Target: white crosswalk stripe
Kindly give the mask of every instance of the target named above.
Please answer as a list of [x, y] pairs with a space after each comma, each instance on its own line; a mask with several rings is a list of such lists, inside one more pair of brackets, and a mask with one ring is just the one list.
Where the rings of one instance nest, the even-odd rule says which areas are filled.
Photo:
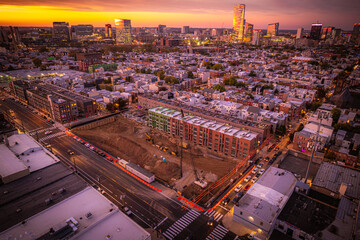
[[207, 237], [206, 240], [211, 240], [216, 239], [214, 240], [219, 240], [223, 239], [225, 235], [229, 232], [229, 230], [219, 224]]
[[59, 133], [55, 133], [44, 137], [39, 139], [41, 141], [45, 141], [49, 139], [63, 135], [65, 135], [65, 133], [63, 132], [57, 132]]
[[163, 234], [165, 237], [171, 240], [177, 236], [179, 234], [189, 225], [201, 214], [193, 210], [190, 210], [183, 216], [167, 229]]
[[212, 210], [209, 212], [204, 213], [204, 215], [211, 217], [213, 217], [216, 222], [217, 220], [217, 222], [221, 220], [224, 215], [220, 213], [215, 211], [216, 210]]
[[36, 135], [38, 132], [38, 134], [46, 131], [51, 131], [57, 129], [56, 127], [51, 127], [49, 128], [43, 128], [39, 130], [34, 130], [29, 134], [32, 136]]

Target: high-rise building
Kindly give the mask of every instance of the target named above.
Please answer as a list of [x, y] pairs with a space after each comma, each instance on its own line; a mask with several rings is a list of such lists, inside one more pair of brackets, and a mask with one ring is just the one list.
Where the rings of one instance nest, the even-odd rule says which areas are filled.
[[332, 30], [331, 34], [331, 38], [334, 39], [339, 36], [340, 36], [341, 32], [341, 29], [338, 29], [336, 28]]
[[106, 24], [105, 27], [105, 37], [107, 38], [111, 38], [112, 36], [112, 29], [111, 24]]
[[303, 37], [303, 33], [304, 29], [302, 28], [298, 28], [297, 31], [296, 39], [299, 39]]
[[159, 35], [163, 35], [165, 32], [166, 25], [158, 25], [158, 29], [157, 30]]
[[92, 36], [94, 32], [94, 28], [93, 25], [75, 25], [71, 26], [71, 36], [72, 40], [82, 40], [87, 39]]
[[181, 33], [183, 34], [187, 34], [191, 31], [190, 30], [189, 26], [183, 26], [182, 29]]
[[321, 39], [325, 39], [323, 40], [330, 38], [331, 38], [331, 34], [333, 29], [335, 28], [333, 27], [324, 27], [321, 32]]
[[311, 28], [310, 37], [311, 39], [315, 40], [319, 40], [321, 36], [322, 24], [320, 23], [313, 23]]
[[255, 45], [260, 45], [261, 35], [261, 30], [254, 30], [253, 33], [252, 44]]
[[351, 42], [356, 43], [360, 42], [360, 23], [355, 23], [353, 29], [351, 36]]
[[244, 42], [250, 42], [251, 44], [253, 37], [253, 24], [251, 24], [247, 22], [245, 24], [245, 31]]
[[69, 41], [70, 39], [70, 32], [69, 23], [67, 22], [53, 22], [53, 31], [52, 33], [53, 39], [61, 41]]
[[9, 41], [9, 36], [8, 36], [9, 34], [8, 33], [4, 27], [0, 27], [0, 41], [1, 43], [5, 42], [3, 43], [8, 43]]
[[244, 38], [244, 34], [245, 18], [245, 4], [237, 4], [235, 5], [234, 6], [233, 27], [232, 38], [233, 41], [238, 41], [242, 42]]
[[115, 19], [116, 35], [116, 43], [119, 44], [124, 44], [128, 45], [132, 43], [131, 32], [131, 20], [123, 19]]
[[268, 24], [267, 32], [267, 36], [271, 37], [276, 36], [278, 36], [279, 24], [280, 23], [270, 23], [272, 24]]

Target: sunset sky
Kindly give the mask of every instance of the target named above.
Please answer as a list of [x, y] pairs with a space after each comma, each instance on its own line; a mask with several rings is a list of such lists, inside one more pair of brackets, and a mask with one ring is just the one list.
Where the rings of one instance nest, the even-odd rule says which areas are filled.
[[267, 24], [274, 22], [280, 22], [280, 29], [296, 29], [300, 26], [310, 30], [311, 23], [319, 21], [325, 26], [333, 26], [347, 30], [352, 30], [354, 23], [360, 21], [360, 0], [250, 0], [238, 2], [231, 0], [117, 0], [91, 0], [85, 1], [63, 0], [30, 0], [26, 1], [16, 0], [0, 0], [0, 25], [7, 26], [51, 26], [53, 21], [68, 21], [70, 25], [83, 24], [92, 24], [96, 26], [103, 26], [107, 23], [114, 25], [114, 18], [124, 18], [131, 19], [133, 27], [165, 25], [169, 27], [179, 27], [186, 25], [193, 27], [232, 27], [233, 5], [240, 3], [246, 4], [246, 20], [254, 25], [255, 29], [266, 28]]

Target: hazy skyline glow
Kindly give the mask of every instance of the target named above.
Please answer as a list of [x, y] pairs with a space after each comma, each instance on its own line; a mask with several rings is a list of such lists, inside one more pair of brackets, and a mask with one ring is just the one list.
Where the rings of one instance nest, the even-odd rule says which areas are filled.
[[325, 26], [332, 26], [348, 30], [352, 30], [354, 23], [360, 21], [360, 0], [304, 0], [300, 1], [290, 0], [267, 0], [239, 1], [227, 0], [222, 1], [214, 0], [157, 0], [149, 1], [143, 0], [121, 1], [97, 0], [79, 2], [71, 0], [55, 1], [32, 0], [28, 1], [14, 0], [0, 0], [0, 25], [27, 26], [51, 26], [53, 21], [68, 21], [71, 25], [82, 24], [91, 24], [102, 27], [108, 23], [114, 25], [114, 18], [131, 19], [133, 27], [154, 26], [164, 24], [170, 27], [179, 27], [186, 25], [193, 27], [210, 27], [219, 28], [223, 27], [232, 28], [233, 8], [234, 4], [242, 3], [246, 4], [246, 21], [254, 24], [255, 29], [265, 29], [269, 23], [280, 22], [280, 29], [296, 29], [301, 26], [309, 30], [312, 23], [318, 21]]

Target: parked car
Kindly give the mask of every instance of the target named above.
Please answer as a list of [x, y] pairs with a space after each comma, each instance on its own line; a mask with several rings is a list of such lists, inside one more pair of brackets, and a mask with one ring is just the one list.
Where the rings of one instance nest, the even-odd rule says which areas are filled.
[[252, 171], [253, 175], [254, 173], [255, 175], [258, 170], [258, 168], [254, 168]]
[[234, 204], [239, 203], [237, 202], [241, 199], [239, 198], [241, 197], [235, 196], [232, 201]]
[[257, 178], [256, 176], [252, 178], [251, 181], [253, 183], [254, 183], [258, 180], [258, 176]]
[[260, 169], [259, 172], [260, 175], [264, 173], [265, 171], [265, 169]]
[[244, 180], [244, 182], [250, 182], [248, 181], [252, 178], [251, 177], [249, 174]]
[[264, 163], [259, 163], [257, 166], [257, 168], [262, 168], [263, 164]]
[[247, 185], [246, 185], [244, 189], [245, 191], [250, 190], [248, 189], [252, 186], [249, 184]]
[[240, 184], [233, 190], [236, 192], [238, 192], [242, 190], [243, 188], [244, 187]]

